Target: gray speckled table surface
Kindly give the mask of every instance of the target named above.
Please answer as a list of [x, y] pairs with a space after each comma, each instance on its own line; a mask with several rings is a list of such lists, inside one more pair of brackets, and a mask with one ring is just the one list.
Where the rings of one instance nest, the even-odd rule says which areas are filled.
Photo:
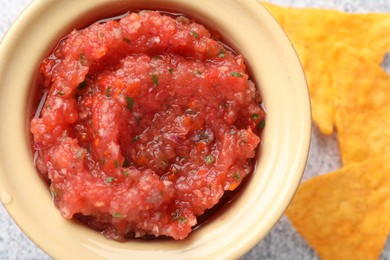
[[[257, 259], [276, 259], [280, 260], [287, 259], [291, 260], [300, 259], [318, 259], [315, 253], [296, 232], [289, 222], [286, 217], [283, 217], [267, 236], [254, 248], [251, 251], [241, 258], [242, 260]], [[52, 259], [25, 236], [12, 220], [2, 205], [0, 205], [0, 259]], [[314, 176], [326, 173], [339, 168], [340, 164], [337, 140], [335, 136], [322, 136], [314, 126], [312, 136], [312, 142], [307, 166], [304, 174], [303, 181]], [[362, 0], [267, 0], [270, 2], [287, 6], [304, 7], [314, 7], [336, 9], [348, 12], [390, 12], [390, 0], [372, 0], [368, 1]], [[23, 10], [33, 0], [19, 0], [15, 1], [7, 0], [0, 0], [0, 40], [11, 24]], [[390, 240], [384, 250], [381, 259], [390, 259]]]

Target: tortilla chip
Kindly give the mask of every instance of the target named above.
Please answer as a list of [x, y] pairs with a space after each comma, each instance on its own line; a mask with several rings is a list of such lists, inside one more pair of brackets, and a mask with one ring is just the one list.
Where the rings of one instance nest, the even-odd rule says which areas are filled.
[[327, 134], [331, 134], [334, 128], [336, 104], [334, 98], [337, 94], [337, 90], [334, 81], [338, 80], [340, 76], [335, 68], [338, 61], [332, 55], [330, 51], [340, 45], [344, 45], [351, 49], [360, 53], [360, 56], [377, 64], [381, 63], [385, 54], [390, 50], [390, 37], [387, 36], [390, 29], [390, 14], [350, 14], [332, 10], [328, 10], [309, 8], [300, 9], [287, 7], [282, 7], [263, 2], [264, 6], [272, 13], [284, 29], [295, 47], [303, 65], [306, 75], [310, 91], [312, 102], [312, 112], [314, 121], [322, 133]]
[[390, 153], [378, 158], [367, 160], [362, 163], [350, 165], [332, 173], [316, 177], [302, 184], [288, 209], [286, 214], [299, 233], [306, 239], [308, 243], [318, 254], [323, 260], [332, 259], [378, 259], [386, 242], [390, 227], [389, 215], [390, 211]]
[[353, 50], [344, 46], [339, 46], [334, 55], [338, 61], [336, 68], [339, 76], [337, 80], [334, 84], [337, 85], [338, 91], [336, 117], [336, 125], [342, 160], [344, 165], [365, 160], [367, 158], [378, 156], [386, 153], [390, 153], [390, 77], [386, 71], [377, 64], [362, 58], [359, 53], [353, 53]]

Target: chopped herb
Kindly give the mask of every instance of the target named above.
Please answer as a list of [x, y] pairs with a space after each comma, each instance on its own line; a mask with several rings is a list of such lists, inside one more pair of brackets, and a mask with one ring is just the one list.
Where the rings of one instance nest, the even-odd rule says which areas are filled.
[[115, 160], [114, 163], [115, 167], [118, 167], [116, 168], [120, 167], [120, 162], [117, 160]]
[[157, 75], [156, 74], [152, 74], [151, 77], [153, 84], [154, 87], [157, 87], [159, 84], [159, 79]]
[[175, 175], [179, 173], [180, 171], [176, 166], [172, 166], [172, 171], [174, 175], [175, 173]]
[[132, 43], [131, 42], [130, 39], [126, 38], [123, 38], [124, 41], [128, 44]]
[[196, 114], [196, 111], [192, 110], [194, 109], [188, 108], [190, 109], [186, 109], [185, 113], [188, 114], [192, 115]]
[[171, 213], [171, 216], [173, 221], [177, 221], [181, 224], [183, 224], [187, 222], [187, 218], [183, 217], [182, 215], [181, 217], [181, 213], [177, 208], [177, 210]]
[[241, 177], [239, 173], [237, 172], [235, 172], [233, 176], [234, 179], [238, 181], [242, 178]]
[[105, 159], [101, 159], [100, 162], [100, 163], [103, 167], [104, 165], [105, 167], [106, 161]]
[[160, 164], [161, 168], [164, 169], [167, 167], [168, 163], [169, 162], [163, 161], [161, 161]]
[[114, 179], [114, 177], [107, 177], [105, 181], [105, 183], [111, 183]]
[[195, 74], [200, 75], [202, 75], [202, 72], [197, 69], [195, 70]]
[[131, 111], [134, 105], [134, 99], [128, 96], [126, 96], [126, 98], [127, 108]]
[[156, 55], [155, 57], [154, 55], [152, 59], [155, 60], [162, 60], [162, 57], [160, 55]]
[[82, 90], [86, 87], [87, 83], [86, 84], [86, 79], [78, 85], [77, 89], [81, 91]]
[[197, 39], [199, 39], [199, 34], [196, 32], [192, 30], [190, 32], [193, 37]]
[[83, 151], [84, 150], [80, 149], [76, 152], [76, 158], [82, 158], [83, 156]]
[[116, 212], [111, 215], [115, 218], [122, 218], [123, 216], [121, 213], [117, 212]]
[[181, 162], [186, 160], [186, 158], [182, 156], [178, 155], [177, 158], [178, 161]]
[[265, 120], [263, 119], [258, 125], [258, 129], [263, 129], [265, 126]]
[[179, 218], [180, 214], [180, 212], [177, 208], [177, 210], [171, 213], [172, 220], [175, 221]]
[[168, 70], [170, 74], [173, 74], [174, 70], [173, 68], [169, 68]]
[[61, 90], [62, 91], [58, 91], [56, 95], [57, 96], [63, 96], [65, 93]]
[[85, 65], [85, 64], [87, 61], [85, 54], [82, 52], [81, 52], [79, 57], [80, 61], [81, 64], [84, 65]]
[[200, 130], [199, 135], [200, 140], [208, 140], [209, 138], [209, 133], [208, 135], [207, 131], [201, 131]]
[[242, 77], [244, 76], [240, 73], [235, 71], [231, 73], [231, 76], [236, 77]]
[[126, 157], [123, 163], [122, 167], [126, 168], [131, 166], [131, 163], [129, 159], [127, 158]]
[[140, 135], [136, 135], [133, 139], [132, 137], [132, 142], [136, 142], [136, 141], [140, 140]]
[[109, 97], [113, 94], [111, 93], [112, 91], [111, 92], [112, 88], [110, 87], [109, 86], [106, 90], [105, 94], [108, 98]]
[[241, 136], [241, 141], [246, 144], [247, 142], [247, 133], [245, 132], [241, 132], [243, 131], [239, 132], [240, 138]]
[[208, 155], [204, 157], [204, 161], [208, 164], [212, 164], [215, 160], [215, 157], [211, 154]]
[[124, 170], [123, 172], [124, 176], [128, 177], [130, 173], [129, 172], [128, 170]]
[[225, 56], [225, 49], [221, 49], [218, 54], [219, 59], [220, 58], [224, 58]]
[[179, 23], [186, 24], [190, 24], [190, 21], [187, 17], [181, 16], [176, 19]]
[[231, 129], [229, 132], [230, 135], [235, 135], [237, 133], [235, 129]]
[[178, 218], [178, 222], [182, 224], [186, 223], [187, 222], [187, 218], [181, 216]]
[[259, 118], [259, 114], [255, 113], [250, 116], [255, 120], [257, 120]]

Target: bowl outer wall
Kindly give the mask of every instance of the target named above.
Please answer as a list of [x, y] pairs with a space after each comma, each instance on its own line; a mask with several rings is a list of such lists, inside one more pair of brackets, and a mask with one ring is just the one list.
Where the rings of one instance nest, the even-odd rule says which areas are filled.
[[[65, 0], [37, 0], [28, 7], [8, 31], [0, 46], [0, 197], [14, 220], [33, 241], [51, 256], [58, 259], [116, 259], [128, 257], [171, 259], [213, 259], [236, 258], [246, 253], [267, 234], [280, 218], [294, 194], [302, 176], [308, 155], [311, 127], [309, 95], [301, 65], [291, 44], [273, 17], [255, 0], [225, 0], [222, 5], [220, 0], [185, 1], [181, 0], [94, 0], [69, 1]], [[194, 232], [184, 241], [161, 240], [147, 241], [138, 240], [120, 243], [106, 239], [97, 232], [63, 218], [54, 206], [47, 187], [37, 174], [33, 162], [30, 144], [29, 124], [31, 89], [38, 65], [43, 58], [48, 55], [57, 42], [74, 28], [82, 28], [94, 21], [138, 8], [176, 10], [187, 13], [210, 28], [217, 28], [227, 42], [243, 55], [257, 85], [261, 90], [267, 115], [263, 138], [261, 156], [251, 180], [237, 199], [217, 217]], [[4, 201], [8, 194], [12, 196], [12, 201]]]

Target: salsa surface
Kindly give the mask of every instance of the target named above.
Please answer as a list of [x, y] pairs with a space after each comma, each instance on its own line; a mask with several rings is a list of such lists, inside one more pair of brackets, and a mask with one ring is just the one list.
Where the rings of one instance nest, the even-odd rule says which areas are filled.
[[73, 32], [57, 46], [53, 53], [40, 64], [38, 85], [47, 96], [39, 117], [31, 119], [31, 131], [33, 135], [33, 146], [37, 153], [36, 167], [49, 181], [55, 204], [65, 218], [79, 218], [111, 239], [122, 240], [126, 237], [167, 236], [176, 239], [185, 239], [197, 223], [197, 217], [218, 203], [225, 191], [235, 190], [245, 177], [253, 170], [252, 159], [260, 142], [259, 134], [264, 126], [265, 114], [260, 105], [261, 98], [253, 82], [249, 80], [243, 58], [226, 49], [223, 44], [213, 38], [205, 27], [182, 16], [174, 18], [155, 11], [142, 11], [129, 14], [118, 20], [96, 23], [85, 29]]

